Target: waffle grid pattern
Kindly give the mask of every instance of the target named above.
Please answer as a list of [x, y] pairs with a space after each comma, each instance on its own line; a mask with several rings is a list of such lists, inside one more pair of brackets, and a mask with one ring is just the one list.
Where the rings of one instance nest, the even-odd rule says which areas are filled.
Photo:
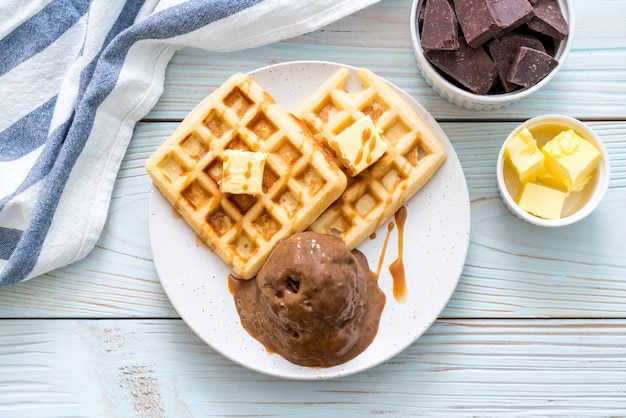
[[[285, 111], [257, 84], [244, 74], [236, 74], [198, 106], [167, 141], [148, 160], [145, 167], [158, 188], [196, 232], [233, 270], [238, 277], [248, 279], [255, 275], [277, 242], [295, 232], [303, 230], [339, 196], [346, 186], [346, 178], [328, 155], [311, 136], [304, 125]], [[226, 149], [266, 152], [262, 194], [256, 196], [221, 193], [218, 183], [222, 175], [223, 154]]]
[[369, 115], [377, 126], [383, 130], [381, 137], [389, 144], [386, 154], [377, 162], [354, 177], [349, 177], [346, 191], [311, 225], [309, 229], [341, 237], [349, 248], [354, 248], [370, 235], [430, 179], [445, 159], [446, 151], [444, 146], [425, 124], [412, 107], [383, 80], [367, 69], [358, 69], [358, 75], [363, 85], [359, 91], [349, 93], [344, 88], [349, 76], [349, 69], [340, 69], [324, 83], [296, 109], [295, 113], [327, 148], [327, 140], [336, 136], [361, 117]]

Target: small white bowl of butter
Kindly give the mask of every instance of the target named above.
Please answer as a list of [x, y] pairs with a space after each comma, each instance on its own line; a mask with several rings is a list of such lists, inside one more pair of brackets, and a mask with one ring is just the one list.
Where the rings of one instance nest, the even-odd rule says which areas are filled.
[[561, 115], [543, 115], [531, 119], [521, 124], [510, 134], [500, 150], [497, 165], [497, 183], [501, 198], [509, 210], [519, 218], [535, 225], [547, 227], [565, 226], [576, 222], [586, 217], [597, 207], [607, 191], [610, 177], [610, 164], [608, 155], [603, 143], [594, 131], [577, 119]]

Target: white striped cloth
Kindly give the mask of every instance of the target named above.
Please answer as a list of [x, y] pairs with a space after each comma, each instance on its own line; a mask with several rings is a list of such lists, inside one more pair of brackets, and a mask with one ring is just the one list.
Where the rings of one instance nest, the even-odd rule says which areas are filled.
[[83, 258], [94, 246], [104, 225], [117, 172], [136, 123], [154, 106], [162, 91], [165, 68], [177, 48], [188, 46], [218, 51], [228, 51], [254, 47], [309, 32], [373, 3], [377, 0], [103, 0], [1, 0], [0, 6], [0, 157], [0, 287], [31, 278]]

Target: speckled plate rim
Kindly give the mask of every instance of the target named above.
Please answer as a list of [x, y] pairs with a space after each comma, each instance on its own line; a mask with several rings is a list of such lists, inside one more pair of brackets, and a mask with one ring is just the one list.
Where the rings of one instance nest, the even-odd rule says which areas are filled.
[[[410, 345], [428, 329], [445, 307], [456, 287], [464, 266], [469, 244], [470, 222], [470, 204], [467, 186], [461, 165], [447, 136], [428, 112], [408, 95], [390, 83], [418, 111], [429, 127], [447, 146], [448, 157], [433, 177], [405, 206], [408, 213], [404, 233], [404, 259], [408, 291], [407, 299], [401, 303], [393, 297], [393, 280], [387, 267], [398, 257], [398, 227], [392, 229], [378, 282], [387, 298], [376, 338], [368, 348], [353, 360], [331, 368], [309, 368], [291, 364], [276, 354], [271, 354], [242, 328], [227, 283], [230, 270], [222, 260], [202, 244], [188, 225], [179, 217], [153, 184], [149, 204], [149, 233], [154, 262], [163, 287], [174, 307], [188, 326], [207, 344], [225, 357], [245, 367], [267, 375], [297, 380], [318, 380], [348, 376], [365, 370], [389, 360]], [[346, 91], [361, 88], [355, 68], [335, 63], [316, 61], [299, 61], [276, 64], [253, 71], [249, 74], [287, 110], [291, 110], [335, 71], [341, 67], [349, 68], [351, 72]], [[391, 218], [376, 232], [376, 237], [365, 241], [359, 248], [368, 258], [371, 270], [376, 271]]]

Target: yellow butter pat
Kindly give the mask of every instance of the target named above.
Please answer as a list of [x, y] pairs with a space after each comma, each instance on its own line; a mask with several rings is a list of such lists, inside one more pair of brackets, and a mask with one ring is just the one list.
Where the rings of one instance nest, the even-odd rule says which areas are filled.
[[335, 137], [328, 141], [329, 146], [331, 147], [348, 171], [350, 175], [354, 177], [381, 158], [387, 150], [387, 144], [380, 136], [381, 131], [375, 126], [370, 116], [368, 115], [358, 120], [345, 130]]
[[505, 146], [505, 158], [510, 164], [517, 174], [522, 183], [534, 180], [545, 173], [546, 169], [544, 165], [544, 156], [538, 147], [535, 139], [527, 128], [523, 128], [508, 140]]
[[222, 177], [219, 183], [222, 193], [258, 195], [262, 193], [262, 187], [263, 175], [266, 158], [265, 153], [261, 152], [253, 152], [229, 149], [224, 151], [224, 156], [222, 172]]
[[588, 141], [580, 136], [574, 130], [570, 129], [560, 133], [542, 147], [542, 151], [545, 157], [545, 166], [562, 184], [563, 190], [572, 191], [581, 191], [588, 182], [593, 172], [596, 168], [601, 158], [601, 153]]
[[567, 193], [535, 183], [524, 183], [516, 199], [516, 201], [522, 209], [536, 216], [546, 219], [560, 219]]
[[562, 180], [554, 175], [553, 173], [548, 170], [547, 169], [545, 173], [538, 177], [536, 181], [542, 184], [542, 185], [565, 191], [567, 190]]

